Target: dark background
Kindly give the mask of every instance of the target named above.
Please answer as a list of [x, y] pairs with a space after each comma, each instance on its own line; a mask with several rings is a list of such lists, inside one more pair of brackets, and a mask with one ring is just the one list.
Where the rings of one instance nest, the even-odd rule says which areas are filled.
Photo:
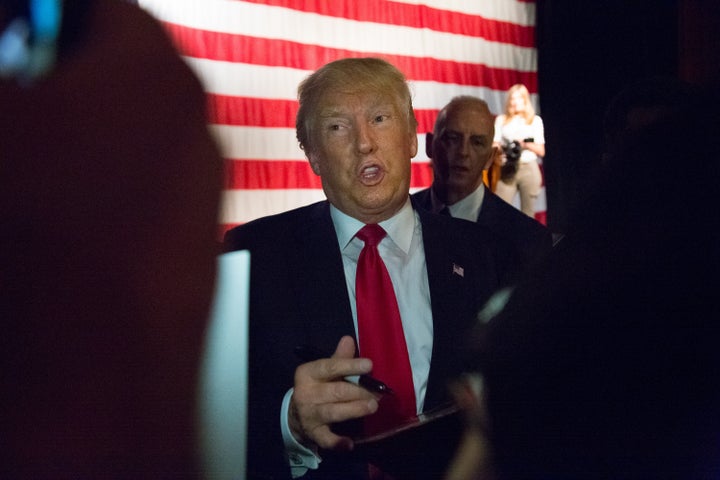
[[[544, 121], [547, 146], [544, 164], [547, 200], [547, 224], [555, 232], [565, 232], [572, 221], [570, 216], [585, 185], [591, 169], [598, 160], [603, 148], [602, 119], [610, 99], [629, 82], [649, 76], [673, 76], [709, 89], [720, 83], [718, 52], [720, 48], [720, 0], [614, 0], [592, 1], [562, 0], [537, 0], [537, 34], [540, 113]], [[678, 169], [679, 181], [682, 181], [682, 169]], [[703, 139], [686, 139], [691, 142]]]

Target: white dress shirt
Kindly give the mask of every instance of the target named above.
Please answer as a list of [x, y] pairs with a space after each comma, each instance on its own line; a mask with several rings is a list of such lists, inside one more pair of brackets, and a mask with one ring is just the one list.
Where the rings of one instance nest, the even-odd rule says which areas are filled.
[[[380, 224], [387, 233], [378, 246], [378, 250], [388, 270], [396, 295], [411, 364], [418, 414], [422, 411], [427, 387], [433, 340], [433, 329], [429, 287], [422, 235], [421, 223], [408, 198], [407, 202], [396, 215]], [[331, 215], [342, 255], [342, 260], [355, 329], [357, 336], [357, 314], [355, 296], [355, 278], [358, 258], [364, 245], [355, 235], [365, 224], [341, 212], [331, 205]], [[281, 410], [281, 426], [286, 449], [294, 478], [304, 475], [308, 468], [317, 468], [321, 460], [317, 453], [301, 445], [291, 434], [288, 423], [288, 412], [292, 389], [285, 396]]]
[[435, 213], [439, 213], [443, 208], [447, 206], [452, 217], [467, 220], [473, 222], [477, 221], [484, 197], [485, 189], [484, 184], [480, 184], [474, 192], [452, 205], [448, 206], [446, 205], [437, 197], [432, 189], [430, 190], [431, 200], [431, 210]]

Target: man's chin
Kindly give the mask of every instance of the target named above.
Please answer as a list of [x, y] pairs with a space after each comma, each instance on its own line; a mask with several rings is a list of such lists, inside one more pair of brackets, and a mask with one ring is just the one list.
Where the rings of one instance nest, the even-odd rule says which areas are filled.
[[469, 184], [470, 184], [469, 179], [465, 176], [461, 176], [457, 175], [450, 178], [447, 183], [448, 189], [455, 190], [463, 190], [467, 189]]

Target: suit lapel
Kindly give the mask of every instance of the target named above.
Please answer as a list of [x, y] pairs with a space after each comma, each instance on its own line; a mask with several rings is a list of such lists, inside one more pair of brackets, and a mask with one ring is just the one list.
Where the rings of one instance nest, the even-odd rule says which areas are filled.
[[296, 242], [302, 247], [297, 250], [304, 253], [293, 260], [297, 266], [296, 297], [299, 301], [297, 306], [312, 325], [302, 333], [307, 343], [332, 353], [341, 335], [355, 335], [340, 251], [335, 230], [330, 216], [329, 203], [325, 201], [311, 206], [309, 217], [304, 217], [303, 223], [296, 228]]
[[424, 210], [428, 211], [432, 211], [431, 190], [428, 188], [415, 193], [413, 196], [412, 195], [414, 204]]
[[463, 271], [465, 267], [460, 259], [454, 258], [455, 249], [448, 245], [447, 228], [446, 223], [454, 220], [425, 212], [420, 208], [419, 213], [422, 224], [423, 238], [428, 276], [433, 320], [433, 350], [426, 398], [425, 409], [432, 408], [447, 397], [447, 387], [446, 382], [457, 362], [459, 332], [467, 327], [466, 310], [469, 279], [465, 276], [472, 273]]
[[500, 199], [487, 188], [484, 186], [485, 190], [481, 207], [478, 213], [477, 223], [487, 227], [493, 225], [497, 225], [498, 220], [496, 219], [497, 213], [497, 206], [496, 201]]

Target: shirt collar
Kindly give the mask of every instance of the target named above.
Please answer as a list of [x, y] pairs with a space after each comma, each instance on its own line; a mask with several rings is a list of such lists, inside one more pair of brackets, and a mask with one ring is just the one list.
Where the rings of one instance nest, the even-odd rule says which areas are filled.
[[[409, 251], [413, 236], [415, 221], [415, 215], [409, 196], [407, 201], [399, 211], [392, 217], [378, 224], [386, 231], [389, 238], [401, 249], [407, 254]], [[345, 214], [331, 204], [330, 209], [331, 216], [335, 229], [341, 251], [344, 250], [356, 234], [365, 224], [356, 219]]]
[[[447, 206], [452, 217], [468, 220], [473, 222], [477, 221], [480, 209], [484, 198], [485, 188], [484, 184], [480, 184], [478, 188], [469, 195], [452, 205]], [[446, 206], [436, 195], [431, 187], [431, 208], [433, 213], [438, 213]]]

